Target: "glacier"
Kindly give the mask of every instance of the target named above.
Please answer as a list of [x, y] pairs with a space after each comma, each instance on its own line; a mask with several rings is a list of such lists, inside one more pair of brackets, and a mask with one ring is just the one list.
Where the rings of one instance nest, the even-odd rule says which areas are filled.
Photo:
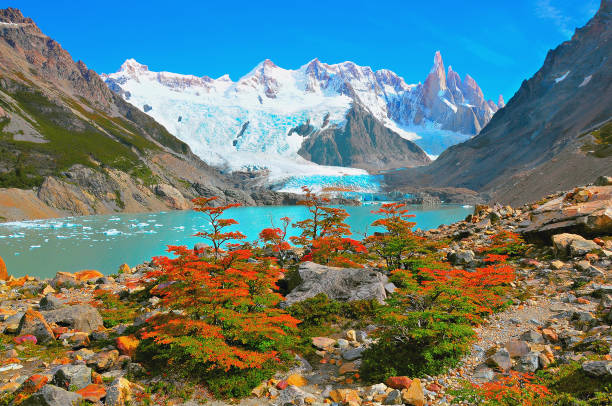
[[[481, 90], [468, 75], [463, 85], [458, 75], [449, 68], [455, 90], [451, 93], [446, 86], [446, 77], [440, 77], [441, 56], [436, 52], [435, 65], [425, 84], [407, 84], [404, 79], [386, 69], [376, 71], [353, 63], [325, 64], [316, 59], [295, 70], [284, 69], [267, 60], [260, 63], [250, 72], [235, 82], [226, 74], [216, 79], [168, 72], [154, 72], [133, 59], [127, 59], [118, 72], [101, 75], [109, 88], [159, 122], [171, 133], [189, 145], [195, 154], [209, 164], [226, 171], [266, 171], [270, 183], [281, 190], [296, 191], [299, 182], [321, 189], [336, 183], [360, 191], [375, 192], [380, 189], [380, 179], [361, 169], [318, 165], [297, 155], [303, 141], [312, 131], [346, 125], [346, 115], [353, 103], [359, 102], [387, 127], [402, 137], [415, 142], [431, 156], [437, 156], [447, 147], [470, 138], [475, 134], [450, 130], [436, 120], [435, 114], [451, 122], [458, 109], [473, 111], [488, 120], [497, 108], [494, 102], [484, 101]], [[444, 103], [442, 108], [434, 106], [426, 98], [425, 90], [432, 80], [440, 90], [439, 99]]]

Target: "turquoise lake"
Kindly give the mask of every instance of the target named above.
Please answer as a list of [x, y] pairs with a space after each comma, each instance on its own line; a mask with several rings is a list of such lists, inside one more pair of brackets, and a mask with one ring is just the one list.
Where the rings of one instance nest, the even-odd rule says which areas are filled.
[[[173, 211], [169, 212], [78, 217], [5, 223], [0, 224], [0, 254], [6, 263], [9, 273], [18, 277], [26, 274], [41, 277], [53, 277], [58, 270], [72, 272], [84, 269], [95, 269], [107, 274], [116, 272], [121, 263], [127, 263], [131, 266], [147, 261], [156, 256], [166, 254], [166, 245], [186, 245], [190, 247], [197, 242], [205, 242], [200, 238], [192, 236], [197, 232], [209, 227], [202, 214], [191, 211]], [[287, 216], [296, 222], [307, 217], [306, 209], [301, 206], [264, 206], [260, 207], [239, 207], [227, 211], [225, 218], [234, 218], [240, 223], [236, 228], [245, 234], [250, 241], [256, 239], [261, 229], [280, 224], [279, 218]], [[418, 206], [411, 207], [412, 213], [416, 215], [417, 228], [426, 229], [435, 228], [442, 224], [449, 224], [463, 219], [472, 212], [472, 206], [441, 205], [430, 208]], [[376, 231], [369, 225], [378, 217], [371, 213], [378, 205], [344, 206], [350, 215], [348, 222], [356, 239]], [[292, 235], [296, 235], [296, 229], [291, 229]]]

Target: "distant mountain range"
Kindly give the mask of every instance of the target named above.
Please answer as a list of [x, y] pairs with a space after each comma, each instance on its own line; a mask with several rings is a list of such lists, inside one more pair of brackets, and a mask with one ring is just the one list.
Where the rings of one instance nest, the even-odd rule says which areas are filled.
[[523, 82], [519, 90], [503, 109], [497, 112], [489, 123], [476, 137], [450, 148], [428, 167], [391, 173], [386, 178], [392, 188], [418, 186], [443, 187], [448, 186], [468, 188], [483, 193], [492, 200], [515, 204], [531, 201], [550, 193], [594, 181], [600, 175], [612, 176], [612, 0], [602, 0], [598, 13], [583, 27], [577, 29], [572, 38], [549, 52], [541, 69], [531, 78]]
[[[249, 73], [235, 82], [226, 75], [216, 79], [164, 72], [154, 72], [132, 59], [127, 60], [118, 72], [102, 76], [111, 89], [154, 118], [180, 139], [188, 143], [195, 153], [210, 164], [233, 169], [271, 169], [273, 173], [301, 173], [319, 170], [304, 164], [304, 159], [323, 165], [363, 168], [371, 171], [423, 165], [430, 162], [421, 148], [431, 155], [437, 155], [450, 145], [467, 139], [479, 132], [503, 104], [501, 96], [498, 103], [485, 100], [481, 89], [469, 74], [463, 79], [450, 67], [445, 71], [441, 55], [437, 52], [434, 59], [434, 65], [423, 84], [408, 84], [392, 71], [384, 69], [376, 71], [350, 62], [330, 65], [315, 59], [296, 70], [282, 69], [269, 60], [263, 61]], [[420, 148], [408, 141], [414, 141]]]

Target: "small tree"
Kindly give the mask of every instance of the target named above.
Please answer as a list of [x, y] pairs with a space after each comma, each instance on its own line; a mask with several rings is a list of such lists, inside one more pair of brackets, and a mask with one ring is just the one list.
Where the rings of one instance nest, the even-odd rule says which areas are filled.
[[214, 197], [206, 198], [202, 197], [192, 200], [195, 206], [194, 210], [205, 214], [211, 226], [212, 231], [198, 232], [195, 236], [203, 237], [212, 243], [212, 250], [216, 261], [223, 252], [222, 246], [229, 241], [234, 240], [240, 240], [246, 238], [242, 233], [238, 232], [224, 231], [231, 226], [239, 223], [233, 219], [220, 219], [226, 210], [235, 207], [240, 207], [239, 203], [228, 204], [215, 207], [209, 204], [218, 198]]
[[291, 246], [286, 240], [291, 219], [288, 217], [281, 217], [281, 228], [267, 228], [262, 230], [259, 235], [260, 240], [264, 243], [264, 249], [270, 249], [278, 255], [279, 265], [282, 267], [286, 261], [288, 252], [291, 248]]
[[345, 209], [328, 206], [330, 201], [328, 198], [317, 196], [307, 187], [303, 187], [305, 199], [298, 203], [307, 207], [310, 217], [302, 221], [296, 222], [293, 226], [302, 230], [301, 235], [290, 239], [296, 244], [302, 246], [310, 251], [303, 259], [333, 266], [362, 266], [358, 263], [361, 255], [367, 252], [365, 246], [358, 241], [348, 238], [351, 233], [350, 228], [345, 221], [349, 216]]
[[371, 226], [384, 228], [386, 232], [376, 233], [367, 237], [366, 242], [371, 248], [371, 250], [377, 254], [384, 260], [387, 267], [390, 270], [401, 268], [403, 260], [406, 256], [414, 253], [418, 250], [423, 239], [413, 234], [411, 229], [417, 224], [408, 220], [416, 216], [408, 214], [405, 203], [388, 203], [383, 205], [377, 210], [371, 213], [383, 216], [373, 222]]

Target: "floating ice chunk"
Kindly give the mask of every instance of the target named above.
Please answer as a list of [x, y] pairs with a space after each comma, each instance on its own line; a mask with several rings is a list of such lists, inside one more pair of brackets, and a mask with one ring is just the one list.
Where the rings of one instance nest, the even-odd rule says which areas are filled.
[[105, 231], [102, 233], [108, 236], [111, 236], [118, 235], [122, 234], [122, 232], [116, 229], [110, 229]]

